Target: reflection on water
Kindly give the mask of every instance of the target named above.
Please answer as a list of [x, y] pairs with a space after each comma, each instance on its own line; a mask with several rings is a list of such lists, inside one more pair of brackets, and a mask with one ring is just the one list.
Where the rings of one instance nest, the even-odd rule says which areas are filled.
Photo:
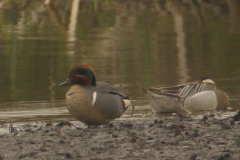
[[[118, 0], [84, 1], [77, 0], [69, 1], [52, 0], [38, 1], [4, 1], [0, 2], [1, 35], [0, 40], [0, 66], [1, 70], [0, 89], [0, 117], [1, 122], [32, 120], [37, 119], [46, 120], [50, 118], [55, 120], [59, 119], [70, 118], [63, 102], [68, 87], [58, 88], [58, 84], [67, 78], [70, 69], [76, 64], [85, 63], [93, 67], [96, 73], [97, 81], [104, 81], [108, 83], [124, 83], [130, 85], [129, 95], [135, 102], [137, 107], [135, 116], [151, 114], [151, 109], [145, 96], [141, 89], [153, 86], [174, 85], [195, 80], [202, 76], [209, 76], [215, 81], [217, 86], [228, 94], [230, 98], [230, 105], [234, 110], [239, 109], [240, 85], [240, 65], [239, 61], [240, 57], [240, 33], [239, 27], [240, 21], [240, 2], [236, 0], [205, 1], [191, 0], [179, 1], [175, 0], [125, 1]], [[130, 109], [124, 116], [130, 117]]]
[[[0, 113], [0, 124], [2, 123], [3, 124], [7, 122], [10, 123], [16, 122], [31, 121], [40, 121], [38, 120], [51, 121], [74, 120], [74, 118], [70, 116], [66, 107], [65, 106], [65, 102], [61, 101], [57, 101], [59, 102], [54, 103], [51, 105], [47, 102], [25, 102], [5, 103], [2, 108], [1, 106]], [[134, 113], [134, 117], [151, 116], [153, 115], [149, 105], [146, 105], [142, 106], [136, 106], [133, 112]], [[132, 109], [130, 106], [125, 112], [122, 118], [133, 118], [132, 115]], [[19, 108], [15, 107], [11, 107], [14, 106], [18, 106]]]

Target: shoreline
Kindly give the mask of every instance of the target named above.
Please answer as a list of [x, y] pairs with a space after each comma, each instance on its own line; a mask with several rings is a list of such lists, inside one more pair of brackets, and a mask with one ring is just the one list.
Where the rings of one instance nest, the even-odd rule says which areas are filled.
[[62, 127], [56, 125], [56, 122], [49, 122], [40, 125], [26, 126], [22, 128], [18, 131], [16, 130], [9, 134], [1, 135], [0, 158], [5, 160], [10, 159], [103, 159], [107, 160], [116, 159], [200, 159], [220, 159], [222, 158], [239, 159], [240, 149], [240, 123], [239, 119], [233, 122], [231, 118], [216, 119], [217, 115], [212, 114], [200, 119], [178, 117], [148, 118], [124, 119], [117, 119], [111, 122], [109, 126], [104, 125], [87, 128], [83, 123], [76, 121], [70, 121], [74, 126], [65, 125]]

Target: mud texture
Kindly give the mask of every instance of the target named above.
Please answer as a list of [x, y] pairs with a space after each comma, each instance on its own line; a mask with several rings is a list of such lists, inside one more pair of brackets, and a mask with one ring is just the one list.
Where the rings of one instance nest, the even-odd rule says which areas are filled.
[[[22, 126], [21, 131], [17, 130], [13, 127], [9, 127], [12, 133], [0, 136], [0, 160], [27, 159], [87, 159], [95, 160], [136, 159], [171, 159], [190, 160], [199, 159], [204, 160], [208, 159], [219, 160], [231, 160], [240, 159], [240, 121], [235, 121], [231, 118], [219, 120], [212, 116], [205, 116], [201, 119], [186, 118], [178, 117], [171, 117], [155, 119], [138, 118], [136, 119], [119, 119], [114, 121], [108, 126], [93, 126], [89, 128], [85, 126], [77, 129], [70, 124], [66, 123], [58, 125], [54, 123], [47, 123], [42, 126], [28, 125]], [[82, 122], [72, 121], [71, 123], [76, 126]]]

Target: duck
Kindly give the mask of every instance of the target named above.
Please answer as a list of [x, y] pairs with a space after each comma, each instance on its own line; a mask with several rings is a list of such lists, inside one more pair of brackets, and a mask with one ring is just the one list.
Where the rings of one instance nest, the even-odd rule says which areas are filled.
[[229, 99], [226, 93], [221, 90], [217, 89], [217, 88], [213, 80], [208, 77], [204, 76], [204, 77], [199, 78], [198, 82], [191, 82], [186, 84], [182, 84], [174, 86], [158, 87], [154, 87], [147, 89], [142, 89], [147, 95], [151, 107], [157, 112], [186, 112], [191, 113], [195, 111], [213, 110], [217, 109], [218, 110], [223, 110], [228, 108], [229, 104]]
[[89, 127], [92, 125], [96, 125], [109, 124], [113, 120], [120, 117], [130, 105], [132, 107], [132, 103], [127, 94], [127, 86], [122, 84], [111, 85], [104, 82], [100, 82], [96, 83], [96, 77], [93, 68], [88, 65], [84, 64], [79, 64], [81, 65], [77, 65], [71, 69], [68, 79], [64, 82], [58, 85], [60, 87], [72, 84], [72, 85], [66, 94], [66, 99], [65, 99], [68, 111], [74, 118], [84, 123]]

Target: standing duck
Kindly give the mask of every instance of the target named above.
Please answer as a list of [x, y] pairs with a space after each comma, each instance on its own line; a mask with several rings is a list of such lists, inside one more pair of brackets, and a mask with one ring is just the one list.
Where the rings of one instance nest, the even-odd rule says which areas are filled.
[[227, 94], [220, 90], [216, 88], [215, 84], [212, 80], [207, 77], [203, 77], [199, 79], [199, 82], [195, 83], [182, 84], [180, 85], [168, 87], [155, 87], [148, 89], [143, 89], [143, 91], [148, 94], [147, 95], [149, 99], [150, 105], [158, 112], [170, 112], [193, 111], [207, 110], [222, 109], [227, 109], [228, 105], [229, 105], [228, 98]]
[[119, 118], [129, 106], [132, 106], [131, 102], [128, 97], [127, 94], [126, 86], [122, 85], [111, 85], [102, 82], [96, 83], [95, 73], [91, 67], [87, 65], [78, 65], [73, 67], [67, 80], [58, 86], [64, 86], [70, 84], [75, 84], [66, 92], [66, 100], [67, 108], [69, 112], [73, 117], [89, 126], [92, 125], [96, 125], [107, 124], [116, 118]]

